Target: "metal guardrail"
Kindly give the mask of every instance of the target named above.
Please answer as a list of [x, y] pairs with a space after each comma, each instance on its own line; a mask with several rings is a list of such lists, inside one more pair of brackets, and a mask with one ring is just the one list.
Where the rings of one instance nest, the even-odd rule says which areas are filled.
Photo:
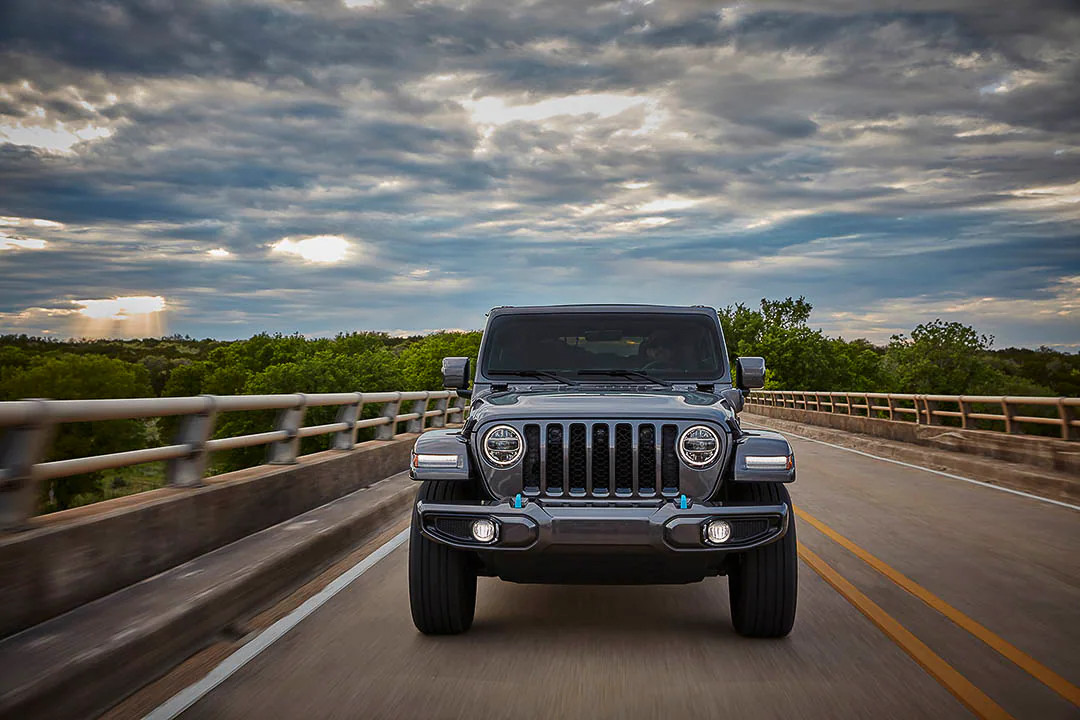
[[[407, 423], [405, 432], [421, 432], [427, 427], [442, 427], [455, 415], [465, 416], [466, 400], [450, 390], [438, 391], [215, 396], [74, 400], [26, 400], [0, 403], [0, 506], [0, 529], [20, 528], [35, 514], [38, 484], [45, 480], [152, 462], [167, 461], [166, 482], [173, 487], [201, 487], [209, 452], [268, 445], [268, 464], [295, 464], [302, 438], [332, 434], [332, 450], [353, 450], [359, 429], [376, 427], [376, 439], [390, 439], [397, 434], [399, 423]], [[56, 427], [62, 423], [167, 417], [181, 416], [178, 432], [171, 445], [63, 460], [44, 462]], [[212, 438], [217, 415], [228, 411], [278, 410], [274, 430], [235, 437]], [[303, 423], [306, 408], [338, 406], [336, 422], [304, 427]], [[364, 404], [382, 404], [378, 417], [361, 419]], [[402, 413], [402, 403], [409, 403], [408, 412]]]
[[[782, 407], [873, 417], [877, 412], [882, 419], [897, 420], [911, 420], [919, 424], [942, 425], [942, 418], [958, 418], [962, 428], [973, 428], [975, 421], [991, 421], [994, 425], [990, 430], [1024, 435], [1024, 424], [1059, 426], [1061, 438], [1069, 440], [1080, 438], [1080, 398], [1058, 397], [980, 396], [853, 392], [833, 392], [754, 390], [745, 401], [747, 405]], [[1017, 414], [1017, 410], [1025, 406], [1054, 407], [1058, 413], [1056, 417]], [[987, 407], [1000, 408], [1000, 412], [990, 412]]]

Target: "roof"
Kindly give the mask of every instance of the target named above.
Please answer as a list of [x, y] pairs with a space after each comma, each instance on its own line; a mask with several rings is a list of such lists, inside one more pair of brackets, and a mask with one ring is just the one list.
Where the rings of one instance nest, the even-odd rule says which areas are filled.
[[636, 312], [702, 314], [716, 314], [716, 309], [704, 305], [686, 306], [639, 304], [567, 304], [565, 305], [519, 306], [499, 306], [492, 309], [489, 314], [533, 314], [574, 312], [575, 313]]

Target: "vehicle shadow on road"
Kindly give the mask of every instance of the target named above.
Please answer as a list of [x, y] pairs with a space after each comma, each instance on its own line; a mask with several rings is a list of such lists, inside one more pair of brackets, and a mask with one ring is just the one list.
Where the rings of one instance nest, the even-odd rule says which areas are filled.
[[478, 589], [477, 613], [470, 635], [477, 639], [489, 634], [504, 638], [511, 635], [524, 639], [547, 640], [563, 631], [577, 633], [584, 630], [597, 637], [616, 637], [628, 633], [639, 639], [645, 634], [672, 640], [679, 636], [700, 638], [703, 634], [742, 639], [734, 633], [729, 620], [726, 580], [711, 578], [700, 583], [672, 586], [524, 585], [481, 579]]

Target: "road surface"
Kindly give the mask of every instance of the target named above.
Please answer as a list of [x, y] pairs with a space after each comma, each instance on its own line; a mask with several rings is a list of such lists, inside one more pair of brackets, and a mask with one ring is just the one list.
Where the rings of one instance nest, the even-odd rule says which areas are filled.
[[465, 636], [439, 638], [420, 636], [411, 625], [407, 592], [407, 543], [402, 544], [187, 709], [182, 718], [272, 717], [281, 718], [458, 718], [799, 717], [950, 718], [957, 717], [1080, 718], [1076, 683], [1080, 683], [1080, 512], [792, 437], [798, 464], [798, 482], [792, 486], [801, 548], [798, 615], [791, 637], [770, 642], [737, 637], [729, 625], [726, 580], [718, 577], [688, 586], [602, 587], [517, 585], [481, 578], [475, 625]]

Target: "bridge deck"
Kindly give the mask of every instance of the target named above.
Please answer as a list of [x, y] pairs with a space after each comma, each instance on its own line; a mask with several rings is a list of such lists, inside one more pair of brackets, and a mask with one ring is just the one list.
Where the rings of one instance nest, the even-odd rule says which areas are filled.
[[[800, 607], [793, 635], [782, 641], [751, 641], [736, 636], [728, 623], [726, 580], [714, 579], [690, 586], [614, 587], [521, 586], [488, 579], [480, 580], [476, 623], [470, 635], [450, 638], [423, 638], [411, 626], [407, 595], [406, 547], [402, 545], [191, 707], [182, 717], [709, 717], [970, 717], [966, 706], [808, 565], [800, 562]], [[1080, 520], [1077, 511], [862, 456], [817, 443], [794, 439], [800, 478], [791, 491], [799, 512], [799, 540], [998, 706], [1018, 718], [1076, 718], [1078, 707], [870, 566], [813, 525], [831, 529], [987, 629], [1064, 678], [1066, 691], [1080, 681]]]

